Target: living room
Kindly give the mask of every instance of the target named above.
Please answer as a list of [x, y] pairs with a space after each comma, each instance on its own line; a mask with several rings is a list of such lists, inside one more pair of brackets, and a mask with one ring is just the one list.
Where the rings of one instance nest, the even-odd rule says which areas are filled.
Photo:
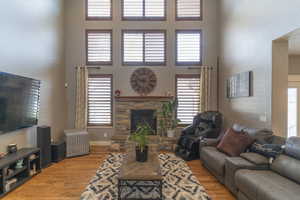
[[[0, 195], [4, 200], [59, 199], [235, 199], [243, 200], [266, 199], [299, 199], [300, 179], [297, 170], [300, 166], [298, 112], [291, 116], [288, 112], [299, 108], [289, 109], [288, 88], [297, 88], [289, 83], [289, 49], [294, 47], [290, 41], [299, 35], [300, 2], [293, 0], [279, 2], [251, 0], [52, 0], [33, 0], [29, 2], [18, 0], [5, 0], [1, 7], [0, 57], [2, 62], [0, 69], [0, 169]], [[289, 134], [291, 120], [294, 132]], [[122, 164], [127, 159], [133, 163]], [[151, 187], [144, 187], [149, 180]]]

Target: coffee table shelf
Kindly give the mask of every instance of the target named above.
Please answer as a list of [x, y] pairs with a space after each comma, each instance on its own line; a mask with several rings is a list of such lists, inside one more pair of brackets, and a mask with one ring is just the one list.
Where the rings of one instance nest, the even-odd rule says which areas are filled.
[[136, 162], [134, 156], [125, 156], [123, 163], [120, 169], [118, 180], [118, 199], [121, 200], [162, 200], [162, 190], [163, 178], [161, 173], [160, 164], [158, 158], [158, 154], [150, 153], [148, 156], [148, 161], [143, 163]]

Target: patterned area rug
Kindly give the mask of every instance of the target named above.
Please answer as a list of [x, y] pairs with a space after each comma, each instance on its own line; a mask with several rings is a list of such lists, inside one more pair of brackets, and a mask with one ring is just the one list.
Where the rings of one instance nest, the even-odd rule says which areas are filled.
[[[200, 184], [197, 179], [192, 173], [185, 161], [177, 157], [173, 154], [160, 154], [159, 159], [161, 164], [161, 168], [163, 176], [163, 199], [166, 200], [210, 200], [210, 199], [204, 189]], [[93, 177], [86, 189], [81, 196], [81, 200], [118, 200], [118, 195], [117, 186], [118, 182], [117, 178], [120, 166], [123, 158], [123, 154], [113, 153], [115, 154], [110, 154], [98, 170], [95, 177]]]

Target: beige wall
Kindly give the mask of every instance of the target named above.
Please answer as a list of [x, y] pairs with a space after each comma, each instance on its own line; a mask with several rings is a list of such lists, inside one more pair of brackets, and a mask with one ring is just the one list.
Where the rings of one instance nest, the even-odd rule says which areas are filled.
[[[0, 24], [1, 28], [0, 35], [0, 71], [7, 72], [42, 80], [41, 97], [41, 102], [40, 125], [50, 125], [52, 128], [52, 137], [56, 139], [60, 138], [65, 125], [66, 118], [64, 82], [65, 74], [64, 75], [63, 42], [63, 0], [32, 0], [30, 1], [18, 0], [1, 1], [0, 12]], [[19, 147], [30, 146], [35, 144], [35, 128], [30, 128], [18, 131], [0, 136], [0, 152], [6, 151], [6, 146], [10, 143], [17, 143]]]
[[289, 74], [300, 74], [300, 55], [289, 55]]
[[[74, 125], [75, 93], [75, 66], [85, 64], [85, 29], [113, 29], [113, 61], [114, 65], [109, 67], [104, 67], [100, 70], [90, 70], [90, 73], [104, 73], [113, 74], [114, 82], [114, 90], [119, 89], [122, 91], [122, 95], [127, 96], [133, 96], [137, 95], [131, 88], [129, 82], [130, 74], [138, 67], [125, 67], [121, 65], [121, 29], [167, 29], [167, 67], [150, 67], [155, 71], [158, 78], [158, 84], [155, 90], [151, 95], [157, 96], [164, 95], [166, 91], [171, 91], [174, 95], [175, 91], [175, 73], [199, 73], [199, 70], [192, 70], [176, 68], [174, 63], [175, 45], [175, 29], [189, 29], [202, 28], [204, 35], [204, 64], [216, 67], [218, 48], [218, 11], [217, 13], [218, 4], [218, 0], [204, 0], [204, 21], [200, 22], [177, 22], [174, 20], [175, 16], [175, 7], [174, 0], [167, 0], [168, 4], [168, 13], [166, 22], [124, 22], [120, 20], [121, 16], [121, 10], [119, 1], [113, 1], [113, 14], [114, 22], [108, 21], [85, 21], [85, 8], [83, 0], [65, 0], [65, 28], [66, 38], [65, 42], [66, 62], [66, 78], [69, 85], [68, 92], [68, 125], [71, 129]], [[105, 132], [111, 135], [115, 132], [113, 128], [108, 128], [104, 129], [89, 129], [92, 140], [101, 140], [108, 139], [103, 137]], [[216, 110], [216, 85], [214, 85], [214, 94], [211, 108]], [[213, 81], [216, 82], [216, 76]]]
[[[221, 32], [220, 43], [221, 67], [220, 94], [221, 110], [225, 115], [227, 125], [237, 122], [250, 126], [261, 127], [272, 127], [271, 111], [272, 105], [272, 41], [300, 27], [299, 14], [300, 1], [294, 0], [276, 1], [276, 3], [272, 0], [242, 0], [238, 1], [234, 0], [221, 0], [220, 5]], [[230, 101], [225, 98], [226, 94], [225, 86], [226, 80], [229, 76], [239, 72], [247, 71], [252, 69], [254, 80], [254, 96], [249, 98], [243, 98], [235, 99]], [[277, 135], [285, 135], [285, 133], [276, 132]]]

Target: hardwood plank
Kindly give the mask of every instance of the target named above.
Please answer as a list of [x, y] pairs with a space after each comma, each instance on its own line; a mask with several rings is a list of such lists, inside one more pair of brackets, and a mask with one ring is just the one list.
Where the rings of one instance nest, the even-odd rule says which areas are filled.
[[[68, 159], [56, 164], [51, 165], [49, 168], [45, 169], [39, 174], [26, 183], [3, 198], [3, 200], [78, 200], [91, 178], [95, 175], [96, 171], [107, 155], [110, 152], [108, 147], [92, 146], [92, 151], [90, 155]], [[213, 200], [236, 200], [227, 189], [222, 185], [201, 165], [200, 161], [187, 162], [189, 166], [202, 185], [206, 188], [207, 192], [211, 196]]]

